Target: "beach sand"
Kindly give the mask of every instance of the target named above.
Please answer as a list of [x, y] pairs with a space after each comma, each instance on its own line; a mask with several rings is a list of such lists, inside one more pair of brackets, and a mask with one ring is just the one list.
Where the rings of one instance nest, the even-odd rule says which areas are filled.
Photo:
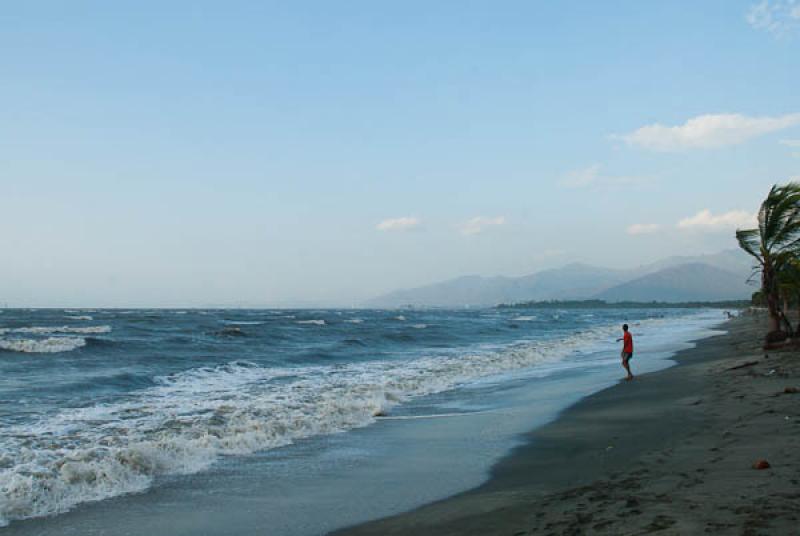
[[[641, 376], [592, 395], [565, 411], [557, 420], [530, 433], [527, 442], [494, 467], [490, 479], [479, 488], [403, 514], [338, 531], [337, 535], [369, 535], [428, 534], [444, 535], [609, 534], [800, 534], [800, 392], [800, 352], [794, 350], [764, 351], [759, 348], [767, 321], [762, 317], [744, 315], [722, 326], [729, 333], [700, 341], [697, 346], [676, 355], [679, 366]], [[754, 469], [758, 460], [766, 460], [770, 468]]]

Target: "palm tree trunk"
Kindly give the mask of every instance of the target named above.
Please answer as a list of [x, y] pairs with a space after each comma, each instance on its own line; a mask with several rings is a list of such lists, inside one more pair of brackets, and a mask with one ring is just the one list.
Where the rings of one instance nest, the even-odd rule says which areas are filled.
[[796, 301], [796, 305], [798, 310], [798, 322], [795, 334], [795, 338], [799, 336], [800, 336], [800, 293], [797, 293], [795, 297]]
[[780, 317], [778, 304], [779, 300], [774, 270], [770, 262], [766, 262], [763, 268], [762, 275], [762, 288], [766, 298], [769, 317], [769, 333], [780, 331]]
[[780, 316], [786, 329], [787, 334], [791, 337], [794, 331], [787, 314], [789, 311], [789, 301], [786, 292], [781, 292], [782, 302], [782, 308], [780, 312]]

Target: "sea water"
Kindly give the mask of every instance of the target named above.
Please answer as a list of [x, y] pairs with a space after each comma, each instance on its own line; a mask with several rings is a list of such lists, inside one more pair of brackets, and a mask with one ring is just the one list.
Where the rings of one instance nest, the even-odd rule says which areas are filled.
[[5, 310], [0, 314], [0, 528], [8, 534], [250, 534], [318, 534], [337, 527], [404, 510], [481, 484], [493, 463], [517, 444], [521, 433], [546, 422], [580, 398], [619, 381], [619, 325], [629, 323], [636, 342], [634, 373], [668, 367], [670, 356], [723, 320], [721, 310], [614, 309], [345, 310]]

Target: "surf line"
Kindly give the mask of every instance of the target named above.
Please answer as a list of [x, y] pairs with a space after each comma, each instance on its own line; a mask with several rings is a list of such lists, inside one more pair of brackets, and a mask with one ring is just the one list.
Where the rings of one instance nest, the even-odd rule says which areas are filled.
[[405, 420], [428, 419], [438, 418], [461, 417], [479, 415], [496, 412], [496, 410], [485, 410], [487, 411], [472, 412], [450, 413], [436, 414], [418, 415], [396, 416], [376, 415], [375, 417], [380, 420]]

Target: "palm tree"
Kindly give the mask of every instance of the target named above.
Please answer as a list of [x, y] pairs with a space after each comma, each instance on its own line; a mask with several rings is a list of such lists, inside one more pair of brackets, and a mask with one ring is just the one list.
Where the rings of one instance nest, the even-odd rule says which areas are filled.
[[[782, 320], [793, 337], [800, 335], [800, 258], [794, 257], [788, 261], [778, 273], [778, 285], [783, 304]], [[798, 311], [798, 323], [796, 326], [796, 330], [792, 331], [791, 324], [787, 317], [790, 305], [794, 305]]]
[[768, 342], [780, 335], [781, 312], [780, 307], [780, 291], [778, 274], [795, 259], [800, 248], [800, 184], [792, 182], [782, 186], [775, 185], [771, 188], [767, 197], [762, 203], [758, 213], [758, 228], [736, 231], [736, 237], [741, 248], [756, 259], [761, 272], [762, 292], [766, 299], [770, 322], [770, 332], [767, 337]]

